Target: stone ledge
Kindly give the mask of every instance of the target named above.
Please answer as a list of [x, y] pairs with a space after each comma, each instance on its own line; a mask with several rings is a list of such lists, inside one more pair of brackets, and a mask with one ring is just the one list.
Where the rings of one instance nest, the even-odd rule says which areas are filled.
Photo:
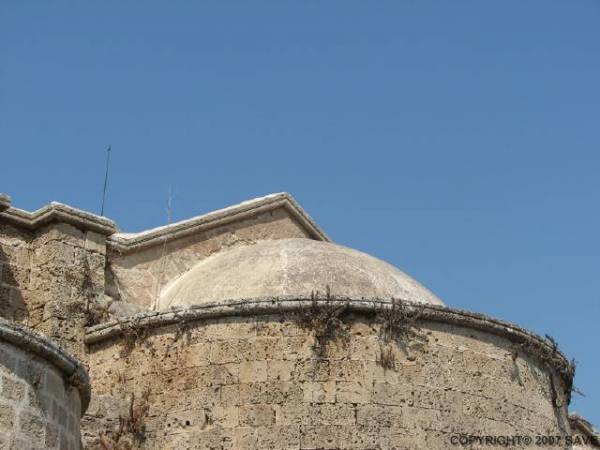
[[329, 237], [324, 233], [316, 223], [293, 198], [289, 193], [279, 193], [243, 202], [239, 204], [190, 219], [138, 233], [115, 233], [107, 241], [107, 245], [114, 250], [124, 254], [163, 243], [165, 239], [173, 240], [188, 236], [195, 233], [234, 222], [282, 207], [296, 220], [297, 220], [313, 239], [325, 241], [330, 241]]
[[71, 224], [81, 229], [93, 231], [107, 236], [117, 232], [116, 224], [112, 220], [56, 202], [53, 202], [33, 212], [30, 212], [16, 208], [11, 207], [0, 213], [0, 218], [22, 227], [29, 229], [36, 229], [51, 222], [62, 222]]
[[[180, 308], [174, 308], [164, 311], [140, 313], [133, 316], [93, 326], [86, 330], [85, 343], [89, 345], [114, 337], [120, 336], [129, 328], [157, 328], [177, 323], [235, 316], [253, 316], [272, 315], [295, 312], [309, 308], [316, 302], [317, 306], [322, 307], [331, 302], [347, 305], [348, 311], [369, 315], [373, 315], [382, 309], [391, 309], [393, 302], [385, 299], [361, 299], [343, 298], [319, 299], [303, 298], [295, 297], [263, 298], [218, 302]], [[419, 321], [429, 321], [456, 325], [481, 331], [505, 338], [520, 346], [523, 352], [531, 355], [544, 362], [557, 371], [564, 381], [569, 401], [574, 374], [574, 367], [560, 350], [554, 344], [543, 338], [516, 325], [481, 314], [429, 304], [420, 304], [402, 300], [408, 311], [416, 315]]]
[[89, 379], [86, 371], [79, 361], [58, 346], [47, 338], [21, 325], [0, 318], [0, 341], [4, 341], [9, 343], [20, 349], [32, 353], [51, 364], [59, 370], [69, 382], [73, 386], [79, 389], [82, 407], [82, 414], [85, 412], [90, 400], [91, 391]]

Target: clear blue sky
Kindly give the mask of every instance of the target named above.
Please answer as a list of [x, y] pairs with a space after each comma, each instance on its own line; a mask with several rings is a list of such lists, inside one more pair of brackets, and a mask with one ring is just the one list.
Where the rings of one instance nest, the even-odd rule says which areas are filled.
[[394, 263], [426, 284], [451, 306], [486, 313], [555, 337], [567, 355], [579, 361], [576, 384], [588, 397], [576, 397], [572, 407], [600, 426], [600, 357], [598, 333], [600, 308], [600, 2], [596, 1], [330, 1], [182, 2], [128, 1], [78, 2], [2, 0], [0, 6], [0, 191], [12, 194], [14, 205], [31, 211], [54, 199], [96, 213], [100, 206], [105, 147], [114, 148], [106, 211], [127, 232], [166, 223], [165, 203], [169, 186], [173, 188], [173, 214], [176, 221], [271, 192], [290, 191], [337, 242], [356, 247]]

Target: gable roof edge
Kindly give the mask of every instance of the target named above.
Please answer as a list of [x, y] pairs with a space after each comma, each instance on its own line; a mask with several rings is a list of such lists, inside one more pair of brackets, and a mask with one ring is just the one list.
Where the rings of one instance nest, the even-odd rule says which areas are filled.
[[181, 238], [219, 226], [239, 221], [263, 212], [270, 211], [282, 207], [305, 229], [312, 239], [329, 242], [330, 238], [325, 233], [288, 192], [284, 192], [253, 199], [238, 204], [189, 219], [137, 233], [115, 233], [108, 238], [107, 244], [111, 249], [124, 254], [139, 250], [169, 241]]

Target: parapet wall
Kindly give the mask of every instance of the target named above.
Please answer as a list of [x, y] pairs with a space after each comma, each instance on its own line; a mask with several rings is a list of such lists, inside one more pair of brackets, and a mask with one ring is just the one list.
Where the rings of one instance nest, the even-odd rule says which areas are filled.
[[[107, 324], [89, 329], [87, 336], [95, 397], [84, 421], [84, 438], [90, 450], [103, 449], [97, 437], [103, 434], [116, 442], [131, 442], [136, 449], [374, 449], [448, 450], [454, 433], [497, 435], [518, 434], [569, 434], [567, 407], [572, 372], [569, 364], [551, 344], [517, 327], [474, 314], [427, 305], [396, 308], [388, 302], [356, 300], [330, 301], [306, 301], [270, 299], [215, 305], [140, 316], [126, 322]], [[116, 423], [133, 423], [138, 433], [113, 433]]]
[[82, 366], [70, 356], [46, 339], [24, 328], [2, 320], [0, 324], [0, 448], [27, 450], [81, 450], [80, 427], [80, 417], [88, 404], [90, 396], [89, 380]]

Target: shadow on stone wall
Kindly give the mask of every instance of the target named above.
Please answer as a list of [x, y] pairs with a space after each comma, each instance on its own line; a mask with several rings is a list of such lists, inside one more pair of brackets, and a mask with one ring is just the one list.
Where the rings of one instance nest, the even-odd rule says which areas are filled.
[[15, 266], [11, 261], [3, 245], [0, 245], [0, 317], [17, 322], [24, 322], [29, 316], [22, 289], [29, 280], [29, 269]]

